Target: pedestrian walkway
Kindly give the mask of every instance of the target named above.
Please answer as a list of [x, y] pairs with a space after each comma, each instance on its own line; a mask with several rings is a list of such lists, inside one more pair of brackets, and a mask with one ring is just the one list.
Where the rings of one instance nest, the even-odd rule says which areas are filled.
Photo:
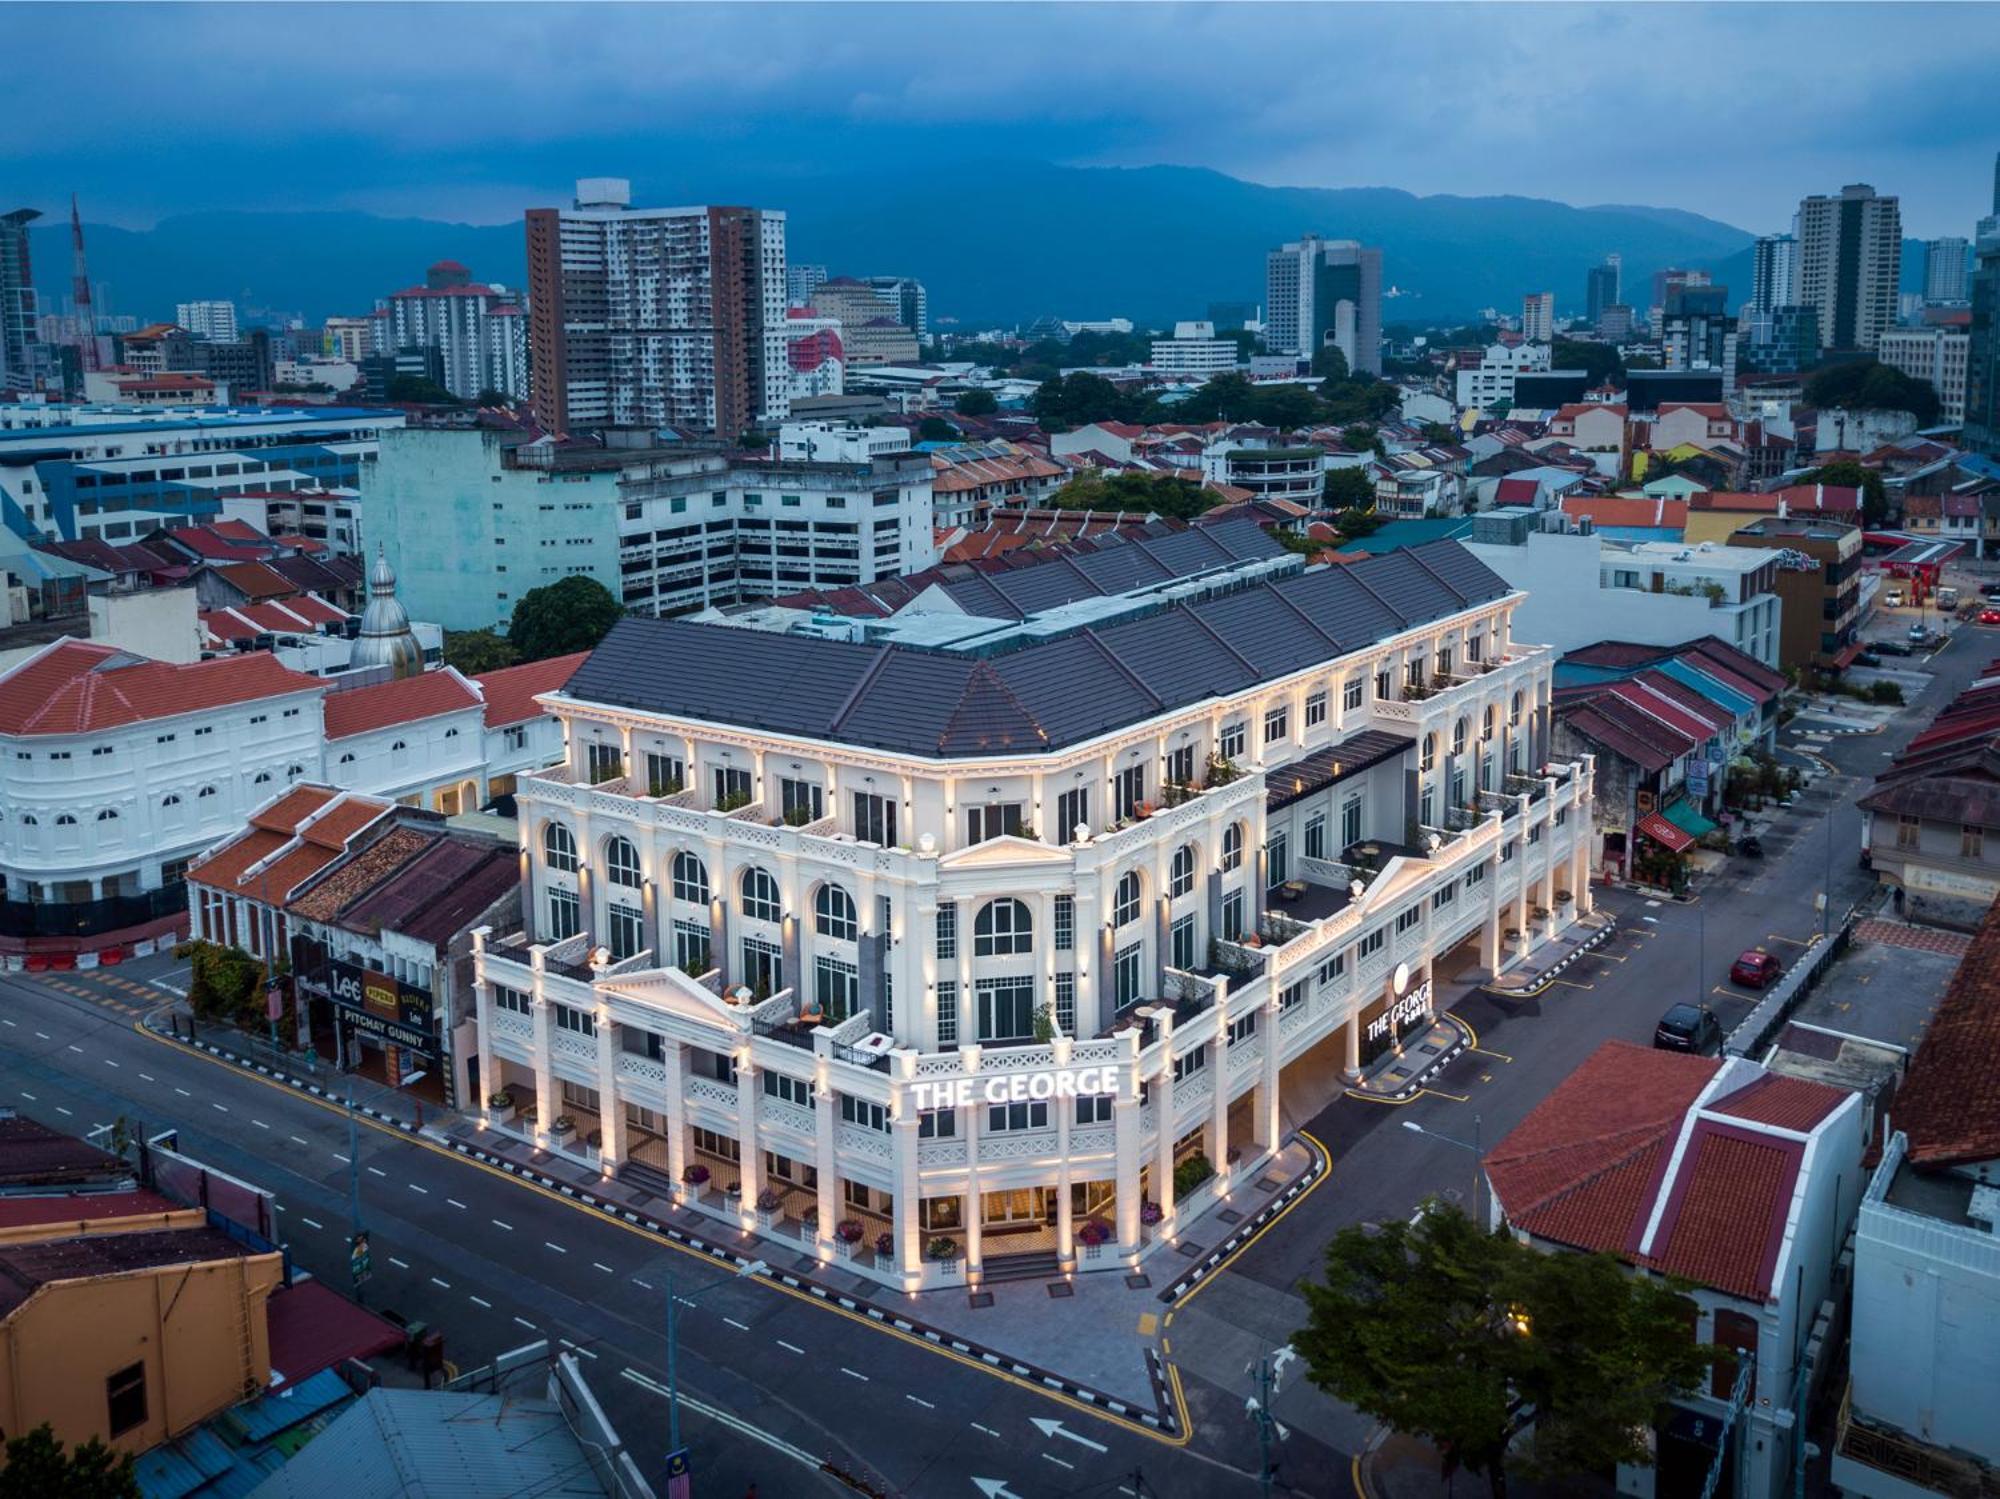
[[1608, 911], [1596, 910], [1581, 917], [1554, 937], [1543, 942], [1523, 960], [1497, 977], [1484, 979], [1479, 985], [1488, 993], [1502, 1000], [1528, 998], [1545, 991], [1556, 978], [1586, 954], [1611, 939], [1617, 928], [1616, 917]]
[[1909, 949], [1961, 958], [1970, 946], [1971, 938], [1966, 934], [1874, 917], [1859, 923], [1854, 930], [1854, 940], [1880, 943]]

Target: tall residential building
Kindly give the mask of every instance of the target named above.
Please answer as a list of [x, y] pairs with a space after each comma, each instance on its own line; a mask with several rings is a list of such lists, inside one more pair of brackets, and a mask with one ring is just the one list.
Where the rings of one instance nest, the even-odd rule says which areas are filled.
[[1266, 342], [1274, 353], [1296, 353], [1308, 358], [1327, 346], [1339, 347], [1352, 371], [1380, 375], [1382, 252], [1351, 240], [1332, 240], [1310, 235], [1267, 253]]
[[2000, 213], [1996, 213], [1978, 239], [1976, 267], [1969, 283], [1971, 309], [1966, 380], [1966, 403], [1963, 439], [1965, 446], [1991, 456], [2000, 457]]
[[1899, 199], [1880, 195], [1868, 184], [1852, 184], [1836, 195], [1811, 196], [1801, 201], [1798, 218], [1798, 302], [1817, 309], [1822, 349], [1873, 350], [1882, 332], [1895, 324], [1901, 247]]
[[41, 215], [38, 210], [21, 208], [0, 216], [0, 391], [33, 389], [46, 365], [37, 327], [38, 307], [31, 271], [29, 225]]
[[927, 337], [928, 323], [927, 291], [922, 282], [907, 276], [871, 276], [862, 278], [885, 306], [889, 314], [921, 340]]
[[515, 295], [505, 288], [473, 281], [467, 267], [455, 260], [443, 260], [429, 267], [424, 284], [393, 293], [385, 302], [385, 352], [414, 348], [437, 348], [445, 387], [457, 398], [469, 400], [490, 389], [515, 399], [527, 396], [528, 383], [526, 322]]
[[786, 275], [786, 299], [790, 306], [806, 306], [811, 304], [814, 292], [830, 278], [827, 266], [812, 264], [796, 264], [788, 267]]
[[1967, 293], [1967, 260], [1968, 242], [1964, 237], [1949, 236], [1925, 242], [1925, 268], [1924, 301], [1928, 303], [1955, 303], [1965, 301]]
[[1779, 307], [1795, 304], [1797, 265], [1797, 239], [1790, 232], [1761, 236], [1756, 240], [1753, 251], [1753, 277], [1751, 303], [1753, 316], [1767, 317]]
[[371, 319], [366, 317], [333, 316], [326, 319], [322, 337], [322, 353], [357, 364], [374, 353]]
[[1525, 340], [1538, 343], [1552, 342], [1554, 327], [1554, 297], [1552, 292], [1540, 292], [1524, 296], [1521, 323], [1521, 331]]
[[821, 317], [837, 320], [848, 367], [914, 363], [919, 356], [917, 333], [897, 316], [872, 284], [852, 277], [837, 277], [820, 284], [813, 293], [811, 308]]
[[1586, 321], [1593, 329], [1597, 326], [1605, 309], [1620, 302], [1622, 263], [1621, 256], [1615, 252], [1607, 256], [1604, 263], [1589, 270], [1586, 277]]
[[1670, 370], [1721, 371], [1725, 393], [1735, 388], [1739, 337], [1735, 318], [1726, 313], [1727, 287], [1718, 286], [1677, 286], [1669, 291], [1658, 331], [1663, 347], [1663, 368]]
[[233, 300], [199, 300], [177, 304], [175, 323], [197, 338], [219, 341], [234, 341], [239, 337], [237, 311]]
[[789, 411], [789, 372], [786, 351], [786, 220], [784, 212], [718, 205], [634, 210], [624, 179], [583, 179], [570, 209], [534, 208], [525, 215], [530, 297], [530, 363], [535, 415], [550, 432], [578, 433], [608, 425], [670, 425], [734, 437], [764, 418], [780, 419]]
[[1914, 378], [1930, 382], [1939, 397], [1941, 422], [1955, 426], [1965, 420], [1970, 337], [1966, 329], [1938, 327], [1885, 329], [1877, 344], [1878, 360]]

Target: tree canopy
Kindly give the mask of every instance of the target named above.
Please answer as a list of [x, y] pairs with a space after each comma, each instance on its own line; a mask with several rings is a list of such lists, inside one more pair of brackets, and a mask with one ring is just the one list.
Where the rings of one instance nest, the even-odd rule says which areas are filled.
[[5, 1442], [5, 1467], [0, 1469], [0, 1499], [139, 1499], [141, 1492], [135, 1473], [135, 1459], [130, 1453], [119, 1453], [96, 1437], [67, 1451], [46, 1422]]
[[922, 418], [914, 435], [916, 441], [948, 442], [957, 440], [960, 435], [957, 429], [944, 419], [934, 415], [927, 415]]
[[1437, 1445], [1450, 1471], [1462, 1467], [1487, 1477], [1496, 1495], [1503, 1493], [1512, 1442], [1531, 1426], [1534, 1439], [1522, 1467], [1549, 1479], [1591, 1474], [1619, 1463], [1650, 1464], [1646, 1435], [1673, 1394], [1696, 1386], [1718, 1352], [1691, 1337], [1695, 1306], [1678, 1288], [1629, 1272], [1610, 1256], [1540, 1252], [1504, 1234], [1485, 1234], [1459, 1209], [1433, 1202], [1412, 1222], [1343, 1229], [1327, 1246], [1324, 1284], [1305, 1283], [1310, 1321], [1292, 1340], [1314, 1385], [1398, 1430]]
[[421, 376], [398, 374], [390, 377], [386, 386], [386, 397], [389, 402], [397, 404], [432, 405], [458, 405], [463, 404], [444, 386]]
[[1849, 459], [1822, 466], [1803, 475], [1801, 483], [1856, 488], [1862, 492], [1863, 520], [1872, 525], [1881, 523], [1888, 515], [1887, 495], [1880, 472]]
[[1625, 368], [1617, 346], [1607, 343], [1558, 338], [1552, 340], [1551, 355], [1552, 368], [1563, 370], [1583, 370], [1587, 376], [1587, 386], [1594, 387], [1608, 380], [1615, 384], [1622, 382]]
[[482, 408], [511, 407], [514, 403], [514, 398], [493, 387], [485, 387], [477, 394], [473, 404]]
[[1804, 393], [1806, 404], [1818, 410], [1833, 409], [1912, 412], [1921, 428], [1936, 423], [1939, 410], [1938, 394], [1931, 383], [1869, 358], [1841, 363], [1817, 371], [1807, 380]]
[[1220, 503], [1220, 497], [1193, 481], [1165, 474], [1119, 473], [1107, 475], [1088, 474], [1069, 481], [1053, 495], [1048, 503], [1059, 509], [1121, 510], [1147, 512], [1172, 519], [1193, 519]]
[[959, 413], [970, 416], [990, 415], [998, 409], [998, 401], [992, 391], [982, 388], [974, 388], [962, 392], [955, 401], [955, 408]]
[[1158, 400], [1148, 392], [1123, 390], [1105, 377], [1082, 371], [1072, 371], [1069, 375], [1052, 378], [1039, 387], [1031, 401], [1031, 412], [1046, 430], [1061, 431], [1100, 421], [1146, 422], [1157, 419]]
[[1314, 353], [1311, 362], [1311, 374], [1322, 379], [1339, 381], [1349, 378], [1350, 367], [1344, 352], [1335, 345], [1324, 345]]
[[520, 659], [519, 654], [507, 638], [492, 629], [449, 631], [445, 633], [443, 656], [445, 664], [468, 676], [481, 674], [516, 664]]
[[1326, 473], [1323, 492], [1325, 505], [1332, 509], [1343, 510], [1370, 506], [1373, 501], [1374, 485], [1364, 464], [1333, 469]]
[[579, 574], [526, 592], [514, 608], [507, 639], [522, 661], [533, 661], [594, 648], [623, 614], [622, 605], [597, 580]]

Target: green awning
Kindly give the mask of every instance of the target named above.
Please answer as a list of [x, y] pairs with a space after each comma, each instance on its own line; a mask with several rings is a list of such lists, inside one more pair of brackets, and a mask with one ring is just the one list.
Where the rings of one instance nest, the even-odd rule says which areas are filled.
[[1717, 824], [1703, 816], [1692, 803], [1682, 800], [1664, 807], [1661, 812], [1667, 819], [1692, 837], [1698, 838], [1717, 829]]

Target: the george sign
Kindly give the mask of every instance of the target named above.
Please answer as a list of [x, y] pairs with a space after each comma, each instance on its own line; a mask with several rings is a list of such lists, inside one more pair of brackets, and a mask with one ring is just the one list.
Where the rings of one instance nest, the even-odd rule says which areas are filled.
[[1372, 1042], [1387, 1034], [1392, 1026], [1398, 1031], [1431, 1013], [1433, 986], [1430, 981], [1425, 981], [1415, 989], [1393, 1000], [1367, 1026], [1366, 1039]]
[[977, 1102], [998, 1104], [1118, 1094], [1120, 1078], [1120, 1064], [1110, 1064], [917, 1082], [912, 1084], [913, 1104], [918, 1111], [965, 1107]]

